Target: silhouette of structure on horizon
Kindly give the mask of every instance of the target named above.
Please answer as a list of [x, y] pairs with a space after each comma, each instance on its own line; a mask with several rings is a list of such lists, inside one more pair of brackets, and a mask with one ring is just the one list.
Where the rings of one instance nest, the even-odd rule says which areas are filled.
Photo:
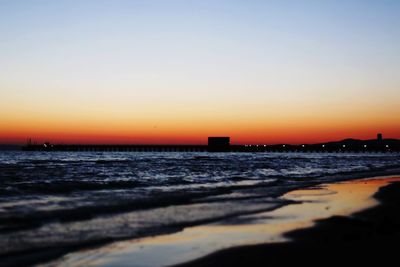
[[350, 139], [345, 139], [340, 141], [312, 144], [301, 144], [297, 145], [287, 144], [264, 144], [234, 145], [230, 144], [230, 137], [208, 137], [208, 145], [144, 145], [126, 144], [116, 145], [100, 144], [72, 145], [53, 144], [46, 142], [40, 146], [31, 140], [21, 149], [27, 151], [114, 151], [155, 152], [322, 152], [400, 152], [400, 140], [396, 139], [383, 139], [380, 132], [375, 139], [366, 140]]
[[230, 137], [208, 137], [208, 151], [213, 152], [225, 152], [229, 151], [230, 147]]

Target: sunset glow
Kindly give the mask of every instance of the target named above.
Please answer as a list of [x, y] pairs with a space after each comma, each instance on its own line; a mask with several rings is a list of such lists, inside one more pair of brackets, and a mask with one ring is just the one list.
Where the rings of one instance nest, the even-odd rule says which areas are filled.
[[69, 143], [205, 144], [208, 136], [230, 136], [234, 144], [257, 143], [307, 143], [348, 138], [373, 139], [377, 132], [382, 132], [385, 138], [400, 138], [400, 50], [398, 46], [400, 39], [400, 1], [278, 1], [142, 1], [34, 1], [0, 1], [0, 143], [25, 143], [28, 137], [38, 142]]

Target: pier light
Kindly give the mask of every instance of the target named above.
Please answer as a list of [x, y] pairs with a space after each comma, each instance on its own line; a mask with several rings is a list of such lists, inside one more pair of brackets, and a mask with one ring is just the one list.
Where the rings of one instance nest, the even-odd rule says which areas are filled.
[[266, 147], [266, 145], [263, 146]]
[[343, 145], [343, 148], [347, 147], [345, 146], [347, 145]]
[[386, 145], [386, 148], [389, 148], [389, 145]]
[[285, 147], [285, 145], [282, 146]]
[[368, 145], [364, 145], [364, 148], [368, 147], [366, 146]]
[[322, 145], [323, 149], [325, 146], [326, 145]]
[[302, 146], [303, 147], [305, 147], [304, 143]]
[[45, 143], [42, 145], [46, 148], [47, 148], [47, 144]]

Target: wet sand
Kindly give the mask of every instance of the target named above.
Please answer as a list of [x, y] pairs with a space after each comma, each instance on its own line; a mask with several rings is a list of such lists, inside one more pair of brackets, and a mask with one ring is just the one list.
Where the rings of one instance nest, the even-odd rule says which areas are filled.
[[180, 265], [178, 267], [224, 266], [283, 266], [295, 263], [297, 265], [350, 265], [385, 266], [398, 265], [400, 237], [400, 184], [398, 179], [384, 179], [388, 181], [395, 182], [385, 186], [378, 180], [374, 181], [379, 189], [373, 196], [379, 203], [359, 212], [355, 213], [350, 216], [336, 215], [326, 219], [319, 219], [313, 227], [290, 231], [283, 235], [292, 241], [284, 243], [242, 246], [219, 251], [194, 261]]
[[116, 242], [99, 248], [83, 250], [68, 254], [61, 258], [45, 265], [50, 266], [167, 266], [175, 265], [186, 266], [268, 266], [295, 262], [303, 264], [313, 265], [313, 260], [320, 259], [324, 261], [342, 263], [351, 261], [358, 262], [376, 260], [383, 262], [391, 257], [383, 254], [397, 249], [393, 245], [398, 239], [399, 219], [398, 211], [400, 195], [400, 185], [391, 183], [400, 181], [400, 178], [392, 177], [365, 179], [324, 185], [317, 187], [293, 191], [284, 195], [283, 199], [292, 201], [294, 203], [272, 211], [242, 216], [212, 224], [186, 228], [181, 232], [136, 240]]

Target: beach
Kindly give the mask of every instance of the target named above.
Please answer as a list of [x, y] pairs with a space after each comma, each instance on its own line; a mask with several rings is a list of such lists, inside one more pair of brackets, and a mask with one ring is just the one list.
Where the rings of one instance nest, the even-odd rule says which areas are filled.
[[334, 216], [324, 219], [318, 220], [313, 227], [295, 230], [285, 233], [284, 236], [290, 239], [290, 242], [277, 244], [268, 244], [237, 247], [217, 252], [197, 260], [179, 266], [272, 266], [279, 266], [290, 263], [313, 265], [319, 265], [323, 262], [330, 264], [372, 264], [380, 266], [390, 265], [398, 260], [398, 247], [400, 235], [400, 217], [398, 211], [400, 203], [400, 184], [398, 181], [380, 188], [373, 196], [379, 201], [377, 205], [355, 213], [350, 216]]
[[73, 253], [43, 266], [177, 266], [181, 267], [192, 266], [273, 266], [295, 262], [299, 264], [317, 265], [313, 260], [322, 260], [332, 263], [365, 263], [373, 261], [384, 263], [395, 257], [391, 252], [396, 250], [398, 238], [400, 217], [395, 210], [399, 207], [400, 195], [400, 177], [377, 177], [329, 184], [292, 191], [281, 197], [294, 203], [271, 211], [241, 216], [212, 224], [186, 228], [181, 232], [136, 240], [119, 242], [99, 248]]
[[400, 1], [324, 0], [254, 1], [208, 0], [201, 1], [163, 0], [88, 0], [82, 1], [60, 0], [0, 0], [0, 267], [222, 267], [242, 267], [317, 265], [397, 265], [400, 222], [400, 45]]
[[[221, 256], [233, 250], [266, 253], [260, 247], [279, 247], [300, 242], [301, 233], [307, 229], [320, 229], [319, 222], [332, 218], [353, 218], [355, 214], [376, 207], [381, 201], [373, 197], [378, 191], [393, 182], [399, 173], [400, 158], [394, 153], [187, 153], [62, 152], [39, 152], [11, 151], [0, 153], [0, 259], [2, 266], [29, 266], [41, 264], [45, 266], [170, 266], [182, 264], [211, 264], [210, 259], [220, 259], [218, 266], [231, 257]], [[317, 239], [311, 235], [305, 234], [302, 243]], [[263, 262], [262, 257], [254, 255], [254, 264]], [[377, 215], [377, 220], [384, 215]]]
[[400, 0], [375, 1], [349, 0], [230, 1], [94, 0], [77, 1], [65, 0], [0, 0], [0, 267], [201, 267], [244, 267], [347, 264], [397, 265], [397, 249], [399, 241], [400, 157]]

